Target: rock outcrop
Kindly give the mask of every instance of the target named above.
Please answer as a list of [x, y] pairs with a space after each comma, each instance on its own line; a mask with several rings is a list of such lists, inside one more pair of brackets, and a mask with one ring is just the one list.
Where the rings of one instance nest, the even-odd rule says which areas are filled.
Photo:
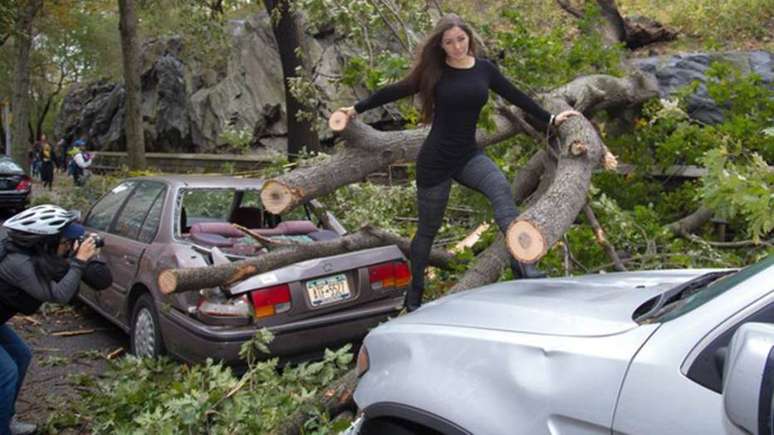
[[668, 97], [681, 88], [695, 81], [699, 81], [700, 85], [695, 93], [688, 98], [687, 111], [691, 117], [705, 123], [711, 124], [718, 123], [723, 121], [722, 111], [707, 93], [705, 74], [711, 63], [717, 61], [724, 61], [729, 62], [736, 66], [743, 74], [756, 73], [761, 76], [764, 84], [770, 87], [774, 87], [774, 54], [763, 51], [751, 52], [692, 53], [658, 57], [652, 57], [632, 60], [631, 64], [644, 71], [654, 74], [658, 80], [662, 97]]

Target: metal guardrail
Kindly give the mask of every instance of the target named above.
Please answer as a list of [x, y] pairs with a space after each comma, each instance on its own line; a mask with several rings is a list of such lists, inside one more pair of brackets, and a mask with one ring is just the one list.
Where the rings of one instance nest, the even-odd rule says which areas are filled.
[[[194, 173], [227, 172], [223, 169], [230, 169], [230, 172], [241, 172], [261, 169], [270, 163], [275, 155], [269, 152], [263, 153], [254, 153], [242, 155], [238, 154], [209, 154], [187, 153], [151, 153], [145, 154], [148, 167], [157, 169], [163, 172], [176, 173]], [[127, 163], [127, 152], [101, 151], [96, 151], [92, 168], [95, 172], [109, 172], [117, 170]]]

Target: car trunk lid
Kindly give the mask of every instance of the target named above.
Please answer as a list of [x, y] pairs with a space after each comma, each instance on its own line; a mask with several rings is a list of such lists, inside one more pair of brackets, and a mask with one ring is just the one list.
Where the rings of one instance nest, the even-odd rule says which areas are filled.
[[534, 280], [521, 280], [499, 283], [445, 297], [424, 306], [416, 312], [396, 320], [402, 322], [447, 325], [548, 335], [571, 336], [600, 336], [620, 333], [638, 326], [632, 317], [636, 309], [662, 292], [706, 272], [697, 270], [633, 272], [586, 276], [575, 278], [558, 278]]
[[[404, 256], [396, 246], [385, 246], [295, 263], [272, 271], [251, 277], [233, 286], [228, 292], [233, 296], [248, 293], [251, 297], [257, 315], [268, 325], [280, 322], [288, 317], [299, 320], [349, 309], [400, 295], [408, 284], [408, 267]], [[266, 311], [262, 314], [272, 313], [266, 316], [259, 315], [259, 306], [268, 303], [276, 305], [275, 312]], [[286, 299], [290, 299], [290, 307], [285, 307]], [[400, 279], [396, 280], [396, 272]], [[393, 272], [391, 279], [389, 271]]]

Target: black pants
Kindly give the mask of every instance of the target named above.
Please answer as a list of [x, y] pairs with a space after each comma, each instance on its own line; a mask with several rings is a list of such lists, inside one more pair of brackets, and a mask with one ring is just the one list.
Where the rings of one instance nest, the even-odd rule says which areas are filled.
[[[443, 218], [448, 201], [452, 180], [450, 179], [435, 186], [426, 188], [422, 187], [417, 187], [418, 223], [418, 228], [411, 245], [411, 260], [412, 284], [407, 295], [406, 304], [411, 308], [417, 308], [421, 303], [422, 293], [424, 289], [424, 272], [426, 268], [433, 241], [442, 224]], [[512, 221], [519, 215], [513, 199], [510, 186], [504, 175], [491, 159], [482, 153], [474, 157], [460, 170], [452, 176], [454, 180], [465, 186], [482, 193], [488, 198], [494, 209], [495, 220], [501, 231], [505, 232]]]
[[43, 161], [41, 167], [41, 179], [43, 182], [43, 186], [51, 189], [54, 177], [54, 163], [51, 159], [47, 161]]

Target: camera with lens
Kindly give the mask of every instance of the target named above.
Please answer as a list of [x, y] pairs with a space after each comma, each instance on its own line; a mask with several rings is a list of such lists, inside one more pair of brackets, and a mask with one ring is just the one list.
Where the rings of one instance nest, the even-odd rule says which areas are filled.
[[88, 238], [93, 238], [94, 242], [96, 248], [100, 248], [104, 247], [104, 240], [98, 235], [93, 233], [91, 234], [85, 234], [78, 239], [79, 245], [79, 246], [83, 244]]

